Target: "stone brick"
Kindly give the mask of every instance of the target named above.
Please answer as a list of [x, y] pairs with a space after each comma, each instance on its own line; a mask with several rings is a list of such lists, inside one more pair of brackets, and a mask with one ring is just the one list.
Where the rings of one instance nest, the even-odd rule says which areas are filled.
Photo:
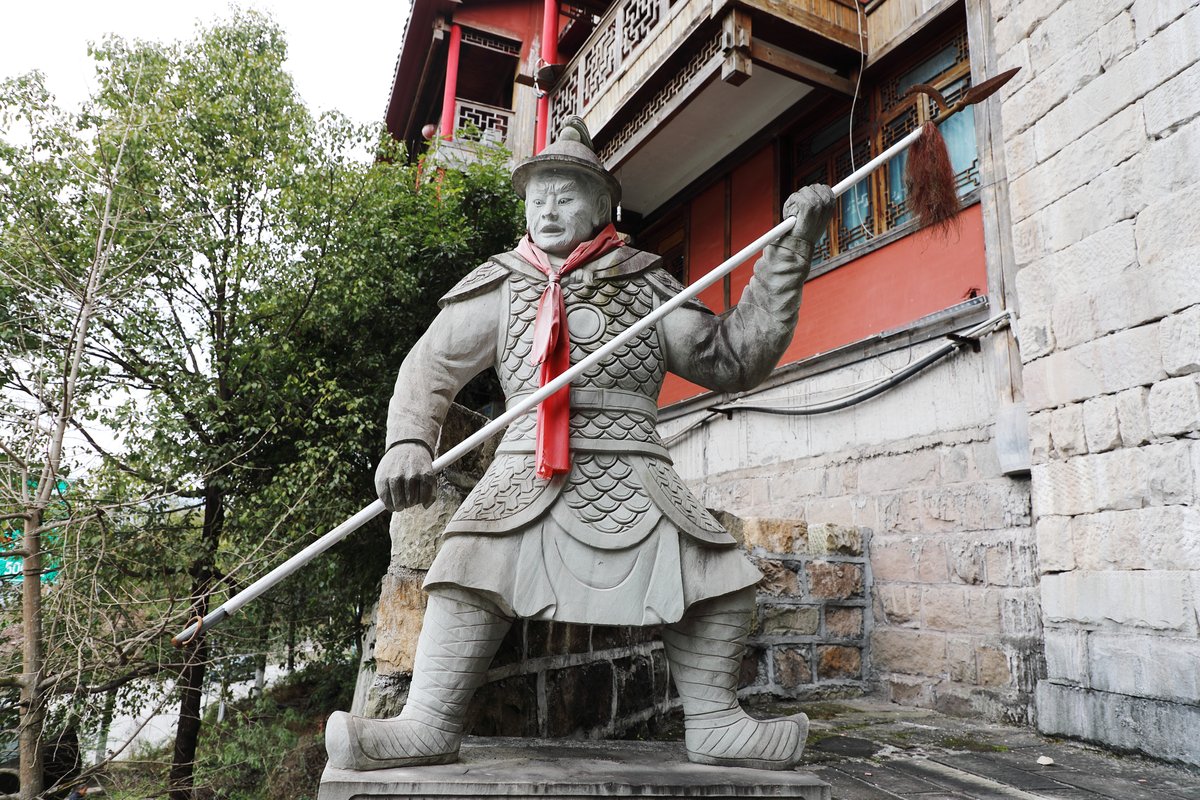
[[977, 680], [977, 673], [975, 659], [976, 643], [974, 637], [948, 637], [947, 644], [947, 653], [948, 675], [951, 681], [962, 683], [975, 684]]
[[1132, 5], [1131, 15], [1136, 27], [1136, 41], [1145, 42], [1162, 29], [1180, 17], [1191, 7], [1195, 5], [1195, 0], [1135, 0]]
[[1200, 227], [1194, 224], [1195, 211], [1200, 205], [1200, 183], [1191, 187], [1169, 194], [1146, 208], [1137, 216], [1135, 233], [1137, 242], [1139, 260], [1144, 264], [1150, 264], [1166, 259], [1172, 251], [1200, 248]]
[[537, 674], [514, 676], [485, 684], [480, 688], [470, 702], [465, 722], [467, 735], [479, 736], [534, 737], [539, 735], [537, 684]]
[[759, 547], [770, 553], [786, 554], [800, 552], [806, 550], [807, 534], [807, 526], [804, 521], [792, 519], [775, 519], [754, 517], [743, 520], [744, 544], [749, 548]]
[[817, 647], [818, 671], [819, 678], [823, 680], [854, 679], [861, 677], [862, 667], [862, 658], [860, 648], [838, 645], [823, 645]]
[[947, 646], [945, 634], [889, 628], [877, 628], [871, 635], [872, 661], [880, 670], [918, 675], [936, 676], [945, 672]]
[[943, 586], [926, 588], [922, 593], [922, 612], [923, 628], [928, 630], [985, 632], [998, 631], [1000, 626], [1000, 595], [997, 590], [984, 588]]
[[1122, 511], [1112, 511], [1074, 517], [1070, 523], [1071, 536], [1076, 548], [1078, 567], [1085, 570], [1200, 570], [1200, 507], [1169, 505]]
[[[1013, 94], [1004, 111], [1006, 125], [1011, 125], [1013, 130], [1022, 131], [1035, 124], [1042, 117], [1074, 92], [1082, 88], [1101, 71], [1099, 47], [1094, 42], [1086, 42], [1073, 48], [1065, 44], [1059, 51], [1060, 55], [1069, 51], [1068, 57], [1047, 68], [1035, 70], [1027, 81]], [[1013, 209], [1015, 219], [1023, 218], [1041, 205], [1028, 206], [1020, 201], [1024, 194], [1018, 189]]]
[[774, 672], [775, 682], [782, 688], [792, 690], [813, 683], [813, 676], [808, 653], [808, 647], [796, 647], [794, 648], [777, 648], [774, 652]]
[[759, 591], [775, 596], [798, 596], [801, 590], [797, 573], [786, 564], [770, 559], [755, 559], [755, 564], [762, 572], [764, 577], [758, 584]]
[[1149, 390], [1143, 387], [1137, 387], [1115, 395], [1117, 415], [1122, 444], [1128, 448], [1149, 442], [1151, 437], [1151, 432], [1148, 409], [1148, 400]]
[[616, 684], [617, 717], [622, 718], [653, 707], [665, 699], [666, 687], [664, 682], [656, 680], [654, 664], [649, 654], [638, 654], [613, 661]]
[[1177, 631], [1189, 622], [1184, 603], [1187, 573], [1170, 571], [1108, 572], [1076, 572], [1045, 575], [1042, 580], [1042, 606], [1045, 619], [1050, 622], [1096, 625], [1109, 622], [1136, 627]]
[[1103, 230], [1135, 217], [1146, 205], [1150, 197], [1157, 196], [1157, 192], [1147, 184], [1145, 169], [1146, 156], [1140, 153], [1099, 173], [1089, 183], [1070, 192], [1044, 208], [1035, 216], [1041, 225], [1043, 253], [1056, 253], [1080, 242]]
[[1200, 372], [1200, 304], [1182, 312], [1163, 319], [1159, 326], [1163, 364], [1164, 368], [1169, 375], [1176, 376]]
[[952, 532], [963, 530], [986, 530], [1027, 524], [1029, 515], [1028, 494], [1019, 483], [1006, 479], [946, 485], [940, 489], [925, 491], [922, 496], [924, 530]]
[[587, 652], [591, 646], [591, 630], [590, 626], [559, 622], [547, 622], [530, 620], [527, 624], [526, 633], [526, 641], [528, 657], [533, 658], [551, 655], [563, 655]]
[[1089, 637], [1089, 677], [1093, 689], [1144, 697], [1151, 697], [1191, 704], [1200, 704], [1200, 641], [1160, 636], [1131, 635], [1096, 632]]
[[1148, 399], [1148, 406], [1152, 433], [1158, 436], [1175, 436], [1187, 434], [1200, 428], [1200, 386], [1194, 376], [1184, 376], [1163, 381], [1151, 387]]
[[1106, 451], [1121, 446], [1121, 439], [1116, 396], [1109, 395], [1087, 400], [1083, 405], [1083, 427], [1088, 451], [1094, 453]]
[[1052, 412], [1050, 420], [1052, 451], [1056, 456], [1065, 457], [1087, 453], [1086, 437], [1083, 422], [1083, 410], [1081, 405], [1073, 404]]
[[1157, 188], [1162, 197], [1176, 192], [1200, 181], [1200, 120], [1195, 120], [1161, 139], [1154, 140], [1146, 154], [1145, 165], [1148, 182]]
[[814, 606], [794, 606], [766, 605], [761, 609], [759, 633], [770, 636], [777, 635], [815, 635], [819, 628], [819, 609]]
[[1001, 591], [1001, 618], [1000, 633], [1006, 638], [1032, 640], [1040, 637], [1042, 626], [1042, 618], [1039, 589], [1035, 586], [1009, 588]]
[[1019, 321], [1021, 342], [1021, 356], [1025, 363], [1053, 352], [1057, 345], [1052, 330], [1049, 311], [1034, 308], [1023, 311]]
[[1147, 44], [1139, 47], [1070, 96], [1038, 121], [1036, 138], [1040, 158], [1046, 158], [1068, 144], [1075, 141], [1146, 92], [1200, 59], [1200, 12], [1194, 10], [1163, 30]]
[[862, 556], [864, 551], [863, 540], [863, 530], [858, 527], [828, 524], [819, 524], [808, 527], [808, 553], [816, 555], [839, 554], [849, 556]]
[[1037, 539], [1037, 548], [1040, 570], [1044, 573], [1064, 572], [1075, 568], [1075, 559], [1070, 516], [1043, 516], [1038, 519], [1035, 527]]
[[1029, 40], [1031, 64], [1034, 70], [1043, 71], [1061, 60], [1067, 60], [1072, 57], [1066, 52], [1078, 44], [1091, 39], [1102, 25], [1120, 8], [1128, 3], [1098, 3], [1094, 0], [1074, 0], [1056, 5], [1053, 11], [1030, 33]]
[[884, 624], [898, 626], [916, 626], [920, 620], [921, 600], [921, 590], [918, 586], [877, 584], [875, 588], [875, 598], [879, 611], [878, 618]]
[[854, 564], [837, 562], [813, 561], [805, 567], [808, 574], [809, 591], [812, 597], [824, 599], [846, 599], [860, 595], [864, 587], [862, 567]]
[[1091, 512], [1097, 509], [1095, 477], [1087, 462], [1081, 458], [1041, 465], [1034, 465], [1031, 471], [1034, 515], [1038, 518], [1055, 515], [1071, 515]]
[[[1141, 105], [1133, 104], [1123, 109], [1022, 176], [1010, 182], [1010, 196], [1015, 220], [1030, 215], [1088, 183], [1107, 170], [1123, 162], [1146, 147], [1147, 140]], [[1094, 43], [1088, 43], [1077, 63], [1069, 58], [1056, 65], [1055, 71], [1063, 70], [1082, 83], [1100, 72], [1099, 55]], [[1031, 81], [1030, 88], [1043, 80], [1057, 80], [1060, 85], [1064, 83], [1061, 78], [1049, 73]]]
[[947, 548], [951, 566], [951, 576], [954, 581], [969, 584], [980, 584], [984, 582], [985, 569], [983, 547], [979, 542], [949, 542]]
[[1149, 93], [1145, 99], [1145, 119], [1147, 131], [1152, 135], [1157, 136], [1174, 129], [1196, 117], [1200, 112], [1200, 62], [1193, 66]]
[[1194, 733], [1200, 729], [1200, 707], [1191, 704], [1173, 703], [1113, 693], [1082, 689], [1046, 680], [1038, 682], [1036, 696], [1039, 730], [1046, 734], [1104, 742], [1111, 747], [1132, 751], [1153, 753], [1158, 757], [1200, 766], [1200, 741]]
[[979, 648], [976, 654], [978, 669], [978, 679], [979, 685], [987, 687], [1006, 687], [1012, 685], [1013, 679], [1007, 654], [1001, 650], [989, 647]]
[[[984, 551], [986, 581], [988, 585], [999, 586], [1026, 586], [1035, 584], [1038, 573], [1036, 547], [1028, 541], [995, 542], [987, 546]], [[1022, 538], [1026, 535], [1023, 531]]]
[[872, 568], [877, 581], [902, 581], [941, 582], [948, 579], [946, 552], [940, 541], [928, 541], [915, 537], [911, 540], [893, 541], [877, 544], [872, 548], [871, 557]]
[[1029, 416], [1029, 423], [1031, 458], [1034, 463], [1043, 463], [1049, 459], [1051, 451], [1050, 423], [1053, 411], [1043, 411]]
[[739, 670], [739, 687], [743, 688], [758, 685], [765, 685], [768, 681], [769, 673], [764, 662], [767, 656], [767, 648], [752, 645], [746, 647]]
[[[1023, 175], [1038, 164], [1033, 135], [1031, 129], [1008, 137], [1005, 143], [1005, 163], [1011, 179]], [[1011, 63], [1007, 68], [1020, 65]]]
[[891, 702], [902, 705], [922, 707], [931, 707], [933, 703], [933, 687], [930, 681], [920, 678], [907, 678], [903, 676], [892, 676], [883, 682], [884, 688]]
[[1000, 53], [1006, 52], [1028, 38], [1036, 26], [1051, 13], [1052, 7], [1036, 2], [1020, 2], [1013, 5], [1012, 13], [1005, 15], [996, 22], [994, 33], [996, 50]]
[[1084, 293], [1080, 292], [1058, 298], [1051, 309], [1051, 323], [1053, 327], [1056, 346], [1062, 350], [1096, 339], [1098, 334], [1098, 327], [1091, 297]]
[[584, 731], [604, 726], [612, 720], [613, 688], [613, 665], [608, 662], [594, 662], [546, 672], [545, 687], [546, 720], [544, 737], [567, 737], [579, 731]]
[[1073, 629], [1045, 628], [1043, 642], [1047, 668], [1047, 677], [1069, 681], [1078, 685], [1088, 686], [1088, 658], [1087, 647], [1089, 632]]
[[841, 607], [827, 606], [825, 610], [826, 636], [830, 638], [850, 639], [862, 636], [863, 632], [863, 609], [858, 607]]
[[1098, 42], [1101, 67], [1107, 70], [1133, 50], [1136, 45], [1134, 22], [1132, 16], [1128, 13], [1121, 13], [1103, 26], [1098, 33]]

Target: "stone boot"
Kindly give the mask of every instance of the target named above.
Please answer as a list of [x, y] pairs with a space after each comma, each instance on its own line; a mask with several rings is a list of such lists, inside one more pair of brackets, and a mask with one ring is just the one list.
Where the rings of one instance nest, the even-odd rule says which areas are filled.
[[325, 737], [330, 766], [342, 769], [367, 770], [406, 766], [450, 763], [457, 760], [468, 703], [476, 688], [483, 682], [488, 667], [512, 621], [484, 598], [462, 590], [431, 593], [419, 637], [408, 699], [401, 713], [393, 719], [372, 719], [353, 716], [345, 712], [334, 712], [327, 721]]
[[753, 589], [748, 589], [698, 603], [688, 609], [681, 621], [665, 628], [662, 635], [673, 678], [681, 699], [685, 716], [685, 743], [690, 761], [705, 764], [781, 770], [793, 768], [802, 756], [808, 732], [808, 719], [805, 714], [765, 721], [752, 718], [737, 704], [737, 684], [754, 600]]

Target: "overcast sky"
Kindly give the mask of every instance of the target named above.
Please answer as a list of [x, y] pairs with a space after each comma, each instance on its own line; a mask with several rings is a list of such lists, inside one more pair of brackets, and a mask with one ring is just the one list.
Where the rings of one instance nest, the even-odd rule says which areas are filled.
[[[303, 98], [314, 111], [336, 109], [361, 122], [382, 121], [409, 8], [409, 0], [339, 0], [333, 3], [308, 0], [246, 0], [237, 5], [269, 13], [286, 31], [289, 48], [288, 66]], [[126, 37], [170, 41], [193, 36], [197, 20], [208, 22], [228, 14], [231, 4], [225, 0], [4, 0], [0, 40], [0, 77], [8, 77], [34, 69], [42, 69], [61, 106], [73, 109], [87, 94], [94, 81], [93, 62], [87, 57], [87, 43], [112, 32]]]

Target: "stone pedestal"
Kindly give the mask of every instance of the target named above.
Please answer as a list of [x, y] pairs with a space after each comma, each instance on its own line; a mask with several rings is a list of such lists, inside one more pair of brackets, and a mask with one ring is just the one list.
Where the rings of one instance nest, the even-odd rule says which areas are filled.
[[403, 798], [437, 800], [488, 798], [555, 800], [612, 797], [668, 798], [802, 798], [806, 800], [831, 800], [831, 787], [810, 773], [705, 766], [688, 762], [681, 743], [618, 741], [558, 741], [500, 738], [472, 738], [465, 740], [459, 763], [364, 772], [326, 768], [322, 778], [318, 800], [389, 800]]

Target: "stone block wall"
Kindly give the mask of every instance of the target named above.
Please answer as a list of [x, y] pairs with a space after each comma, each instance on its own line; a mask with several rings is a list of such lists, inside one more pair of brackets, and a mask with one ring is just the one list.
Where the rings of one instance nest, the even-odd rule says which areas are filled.
[[[1034, 537], [1030, 517], [1029, 480], [1002, 475], [991, 436], [997, 397], [986, 359], [966, 351], [871, 401], [839, 412], [807, 418], [743, 413], [686, 430], [704, 417], [699, 413], [679, 416], [663, 424], [665, 434], [681, 434], [672, 451], [676, 466], [710, 507], [726, 508], [740, 516], [789, 518], [805, 522], [810, 533], [827, 525], [870, 531], [864, 577], [870, 584], [871, 601], [861, 609], [869, 647], [863, 651], [863, 678], [889, 700], [1000, 720], [1031, 722], [1035, 685], [1043, 670]], [[927, 342], [767, 389], [752, 398], [755, 405], [793, 406], [822, 401], [885, 375], [934, 346]], [[781, 691], [806, 669], [820, 677], [822, 655], [828, 667], [846, 653], [817, 646], [798, 659], [781, 643], [774, 647], [768, 673]], [[797, 549], [767, 541], [760, 545], [766, 564]], [[794, 634], [798, 639], [810, 628], [811, 620], [797, 615]], [[833, 614], [834, 625], [857, 622], [857, 613]]]
[[1200, 7], [1195, 0], [1110, 0], [1054, 4], [1027, 0], [992, 0], [995, 46], [1001, 65], [1024, 67], [1002, 96], [1003, 133], [1009, 183], [1026, 399], [1032, 415], [1033, 486], [1047, 674], [1037, 690], [1040, 729], [1200, 765], [1200, 395]]
[[869, 529], [828, 524], [810, 527], [801, 520], [758, 518], [742, 519], [723, 512], [718, 515], [724, 525], [740, 540], [764, 576], [757, 589], [756, 613], [742, 671], [742, 694], [768, 694], [779, 697], [811, 698], [862, 694], [865, 690], [868, 658], [867, 633], [870, 628], [870, 565], [865, 556], [870, 536]]

